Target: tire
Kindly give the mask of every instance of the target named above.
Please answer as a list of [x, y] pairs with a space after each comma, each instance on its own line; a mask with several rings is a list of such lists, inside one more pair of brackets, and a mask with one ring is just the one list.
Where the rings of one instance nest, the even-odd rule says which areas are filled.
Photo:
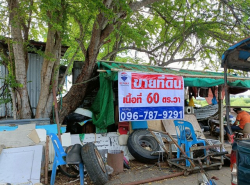
[[94, 184], [95, 185], [103, 185], [108, 182], [108, 173], [106, 169], [105, 165], [101, 156], [97, 148], [94, 144], [95, 143], [87, 143], [82, 147], [81, 154], [82, 159], [85, 166], [88, 174], [91, 180]]
[[[128, 149], [132, 156], [137, 160], [144, 163], [153, 162], [157, 160], [158, 158], [158, 156], [154, 156], [150, 154], [154, 151], [159, 151], [160, 149], [160, 147], [156, 140], [151, 134], [148, 130], [137, 130], [131, 133], [129, 137], [127, 143]], [[145, 147], [149, 147], [151, 150], [152, 151], [145, 149]]]

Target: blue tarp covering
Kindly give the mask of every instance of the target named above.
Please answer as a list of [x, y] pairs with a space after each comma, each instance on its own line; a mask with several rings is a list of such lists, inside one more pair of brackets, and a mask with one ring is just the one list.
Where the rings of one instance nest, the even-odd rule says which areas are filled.
[[222, 60], [226, 59], [225, 58], [225, 54], [226, 55], [225, 53], [228, 51], [232, 50], [241, 45], [245, 43], [250, 40], [250, 37], [247, 38], [235, 44], [228, 48], [222, 56]]
[[[57, 134], [57, 124], [51, 124], [49, 125], [38, 125], [34, 128], [39, 129], [45, 129], [46, 131], [46, 133], [47, 135], [53, 133]], [[19, 127], [17, 126], [0, 126], [0, 131], [12, 131], [17, 129]], [[61, 133], [65, 133], [66, 131], [66, 127], [61, 127]]]

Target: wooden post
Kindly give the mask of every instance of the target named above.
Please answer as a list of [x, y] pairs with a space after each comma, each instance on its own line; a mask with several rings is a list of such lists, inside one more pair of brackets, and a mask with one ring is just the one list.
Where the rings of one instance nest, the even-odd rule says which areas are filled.
[[49, 142], [50, 138], [48, 135], [46, 138], [45, 154], [45, 184], [48, 184], [48, 171], [49, 157]]
[[227, 64], [226, 62], [228, 61], [225, 61], [224, 68], [224, 82], [225, 94], [226, 110], [226, 116], [227, 126], [229, 130], [231, 136], [232, 132], [229, 120], [229, 105], [230, 107], [229, 96], [228, 88], [227, 79]]
[[223, 101], [221, 91], [222, 93], [222, 86], [219, 86], [218, 89], [218, 97], [219, 113], [219, 121], [220, 125], [219, 123], [220, 127], [220, 141], [222, 144], [223, 146], [224, 142], [224, 126], [223, 111]]
[[[220, 148], [220, 152], [222, 152], [224, 147], [223, 148], [224, 144], [224, 125], [223, 110], [223, 105], [222, 92], [222, 88], [223, 88], [221, 84], [218, 88], [218, 95], [219, 111], [219, 115], [220, 131], [220, 140], [221, 144], [222, 144]], [[224, 164], [224, 158], [225, 157], [221, 156], [221, 163]]]
[[60, 126], [58, 112], [58, 107], [57, 103], [56, 94], [55, 85], [54, 84], [56, 83], [53, 83], [53, 89], [52, 87], [53, 92], [53, 96], [55, 108], [56, 121], [57, 125], [58, 137], [61, 143], [62, 143], [60, 130]]

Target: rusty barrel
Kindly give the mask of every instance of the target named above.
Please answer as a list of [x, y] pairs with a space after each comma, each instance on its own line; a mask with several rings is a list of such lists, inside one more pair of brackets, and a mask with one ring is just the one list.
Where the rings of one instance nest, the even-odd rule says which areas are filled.
[[122, 150], [110, 150], [108, 151], [107, 160], [107, 164], [112, 167], [114, 171], [113, 174], [117, 174], [121, 172], [123, 172], [123, 160], [124, 154]]

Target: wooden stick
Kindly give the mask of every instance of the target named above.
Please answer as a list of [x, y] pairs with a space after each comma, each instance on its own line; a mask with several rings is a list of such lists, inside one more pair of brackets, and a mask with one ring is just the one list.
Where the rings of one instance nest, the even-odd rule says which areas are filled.
[[45, 155], [45, 184], [48, 184], [48, 170], [49, 156], [49, 138], [51, 137], [47, 136], [46, 139]]
[[[168, 135], [170, 138], [174, 143], [180, 150], [185, 157], [188, 157], [185, 152], [178, 144], [174, 138], [167, 132], [158, 131], [153, 129], [149, 129], [148, 127], [148, 131], [149, 130], [162, 133]], [[187, 159], [194, 168], [195, 166], [195, 164], [189, 159]]]
[[53, 87], [52, 88], [54, 101], [55, 109], [56, 121], [57, 125], [58, 137], [61, 143], [62, 143], [60, 130], [60, 126], [58, 112], [58, 107], [57, 103], [56, 94], [55, 83], [53, 83]]

